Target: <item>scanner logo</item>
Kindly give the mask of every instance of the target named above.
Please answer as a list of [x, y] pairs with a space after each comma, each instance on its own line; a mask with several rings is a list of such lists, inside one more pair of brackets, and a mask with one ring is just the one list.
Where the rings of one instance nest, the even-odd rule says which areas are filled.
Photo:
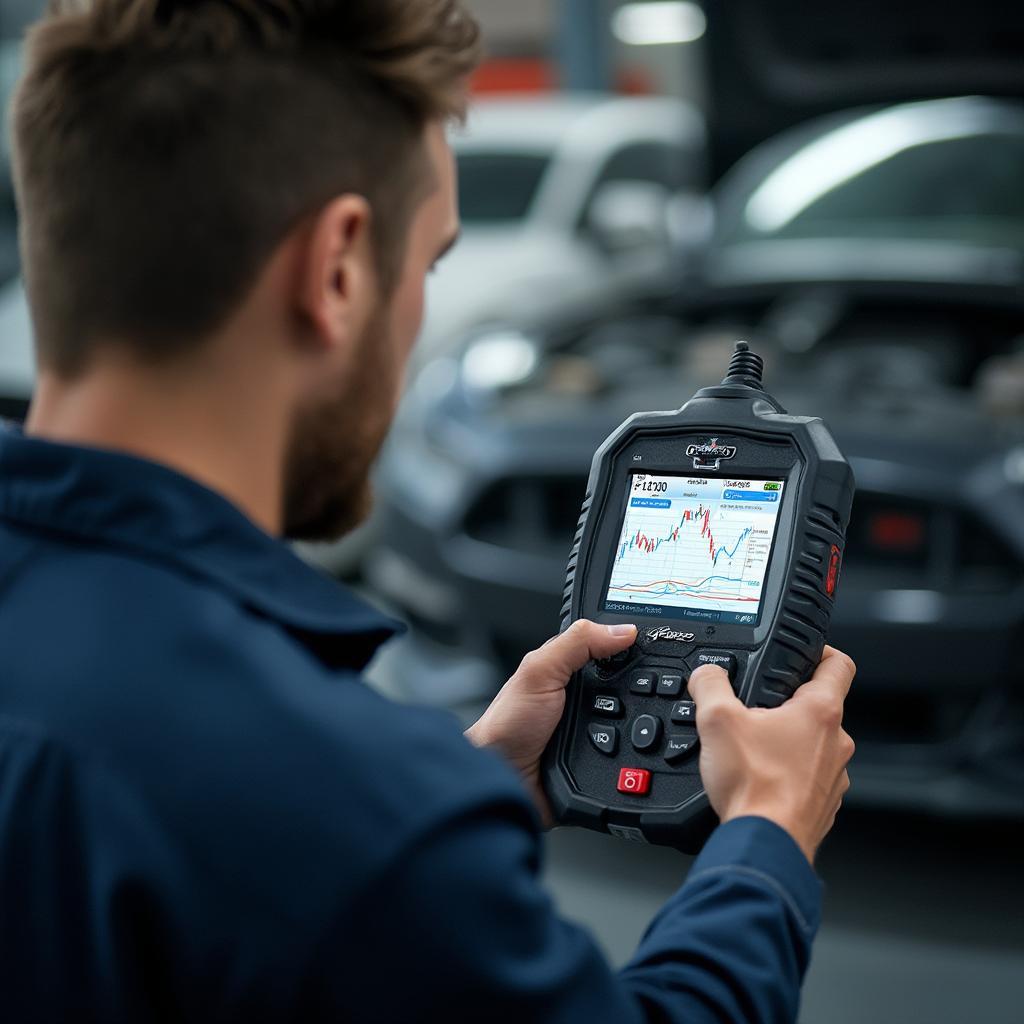
[[685, 632], [674, 630], [667, 626], [651, 628], [646, 631], [646, 637], [648, 641], [667, 640], [687, 643], [692, 642], [696, 639], [696, 635], [691, 632]]
[[707, 469], [718, 470], [722, 461], [733, 459], [737, 453], [736, 446], [718, 444], [718, 438], [711, 438], [708, 442], [701, 444], [690, 444], [686, 450], [686, 455], [693, 458], [693, 466], [695, 470]]
[[737, 447], [728, 445], [720, 445], [717, 438], [712, 438], [708, 442], [698, 445], [690, 445], [686, 451], [687, 456], [704, 459], [727, 460], [734, 458], [737, 452]]

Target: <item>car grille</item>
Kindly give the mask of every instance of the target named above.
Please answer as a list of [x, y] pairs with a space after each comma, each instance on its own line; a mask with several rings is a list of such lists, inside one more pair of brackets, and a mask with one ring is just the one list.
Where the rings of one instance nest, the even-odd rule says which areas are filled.
[[495, 480], [478, 498], [467, 514], [465, 530], [472, 538], [516, 551], [563, 556], [567, 557], [586, 488], [586, 477], [526, 475]]
[[970, 510], [869, 492], [858, 492], [853, 505], [845, 559], [848, 584], [852, 573], [860, 585], [889, 589], [907, 587], [949, 593], [1006, 593], [1019, 584], [1024, 568], [1014, 551]]

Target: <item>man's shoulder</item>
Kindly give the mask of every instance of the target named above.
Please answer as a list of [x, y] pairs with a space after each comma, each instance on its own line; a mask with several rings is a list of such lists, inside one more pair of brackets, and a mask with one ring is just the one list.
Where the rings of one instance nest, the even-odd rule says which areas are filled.
[[168, 676], [178, 691], [211, 676], [222, 679], [240, 671], [253, 678], [278, 676], [281, 670], [313, 676], [320, 672], [317, 661], [279, 623], [251, 608], [235, 593], [173, 559], [125, 547], [90, 545], [58, 537], [13, 535], [14, 542], [1, 557], [7, 581], [0, 631], [7, 633], [6, 650], [30, 669], [45, 663], [66, 669], [49, 675], [90, 674], [93, 689], [120, 685], [123, 674], [137, 675], [145, 690]]
[[148, 630], [189, 622], [195, 627], [202, 624], [214, 606], [226, 607], [230, 602], [228, 595], [201, 575], [189, 573], [181, 564], [156, 552], [135, 550], [131, 547], [86, 542], [84, 538], [12, 528], [7, 524], [0, 524], [5, 548], [0, 561], [6, 581], [5, 603], [10, 615], [24, 623], [45, 619], [75, 633], [75, 623], [111, 625], [126, 633], [131, 629]]
[[[28, 656], [20, 667], [53, 690], [56, 701], [72, 700], [76, 723], [89, 723], [93, 704], [100, 722], [118, 722], [157, 742], [157, 733], [169, 743], [188, 742], [196, 749], [205, 742], [217, 747], [225, 770], [235, 764], [310, 770], [314, 761], [349, 771], [336, 779], [321, 771], [318, 790], [368, 779], [368, 768], [392, 791], [432, 790], [428, 763], [450, 770], [451, 782], [464, 775], [467, 782], [480, 773], [479, 754], [463, 738], [457, 720], [449, 713], [394, 704], [370, 688], [358, 671], [330, 668], [286, 626], [200, 577], [192, 577], [178, 567], [117, 550], [95, 549], [69, 556], [64, 551], [48, 566], [37, 562], [29, 589], [5, 603], [10, 629], [20, 622]], [[61, 638], [59, 645], [30, 634], [44, 629]], [[476, 770], [463, 770], [467, 757]]]
[[205, 579], [182, 571], [179, 567], [118, 549], [44, 543], [32, 544], [30, 562], [9, 572], [0, 635], [5, 655], [5, 677], [0, 683], [0, 693], [6, 705], [47, 722], [60, 736], [65, 725], [85, 746], [109, 727], [144, 729], [149, 725], [176, 726], [175, 708], [215, 712], [218, 705], [254, 696], [261, 682], [285, 676], [297, 681], [325, 674], [311, 657], [276, 624], [257, 615]]
[[20, 654], [10, 659], [0, 689], [3, 706], [82, 759], [83, 769], [121, 780], [183, 855], [229, 889], [273, 898], [286, 911], [315, 917], [328, 893], [341, 900], [426, 832], [486, 806], [528, 825], [532, 810], [517, 777], [497, 756], [472, 748], [452, 714], [394, 704], [370, 688], [358, 672], [331, 670], [284, 627], [202, 580], [147, 559], [115, 551], [81, 549], [58, 558], [33, 559], [33, 570], [11, 591], [0, 633], [18, 639]]

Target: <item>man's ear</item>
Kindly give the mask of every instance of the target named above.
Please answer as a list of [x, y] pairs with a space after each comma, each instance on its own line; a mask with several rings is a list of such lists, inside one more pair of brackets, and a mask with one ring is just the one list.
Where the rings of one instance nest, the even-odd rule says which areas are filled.
[[370, 232], [371, 210], [366, 198], [353, 194], [346, 194], [332, 200], [315, 216], [306, 235], [303, 257], [299, 262], [297, 298], [300, 311], [312, 326], [318, 343], [327, 346], [342, 344], [360, 331], [374, 305], [376, 293], [376, 278]]

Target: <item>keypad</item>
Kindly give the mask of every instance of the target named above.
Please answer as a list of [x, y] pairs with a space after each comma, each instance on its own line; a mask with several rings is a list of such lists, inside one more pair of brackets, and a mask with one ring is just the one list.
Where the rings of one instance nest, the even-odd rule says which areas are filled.
[[[636, 646], [589, 666], [584, 676], [594, 688], [587, 699], [587, 707], [593, 720], [587, 723], [588, 736], [593, 747], [606, 757], [613, 758], [619, 753], [620, 729], [633, 750], [647, 758], [659, 758], [665, 767], [674, 768], [694, 758], [698, 752], [700, 743], [696, 728], [696, 706], [686, 690], [690, 672], [705, 664], [716, 665], [726, 670], [734, 682], [738, 669], [737, 657], [729, 651], [702, 649], [688, 655], [685, 660], [654, 659], [654, 665], [645, 664], [644, 651]], [[622, 769], [619, 791], [637, 796], [646, 794], [651, 772], [641, 768]], [[625, 719], [614, 726], [610, 720]]]

